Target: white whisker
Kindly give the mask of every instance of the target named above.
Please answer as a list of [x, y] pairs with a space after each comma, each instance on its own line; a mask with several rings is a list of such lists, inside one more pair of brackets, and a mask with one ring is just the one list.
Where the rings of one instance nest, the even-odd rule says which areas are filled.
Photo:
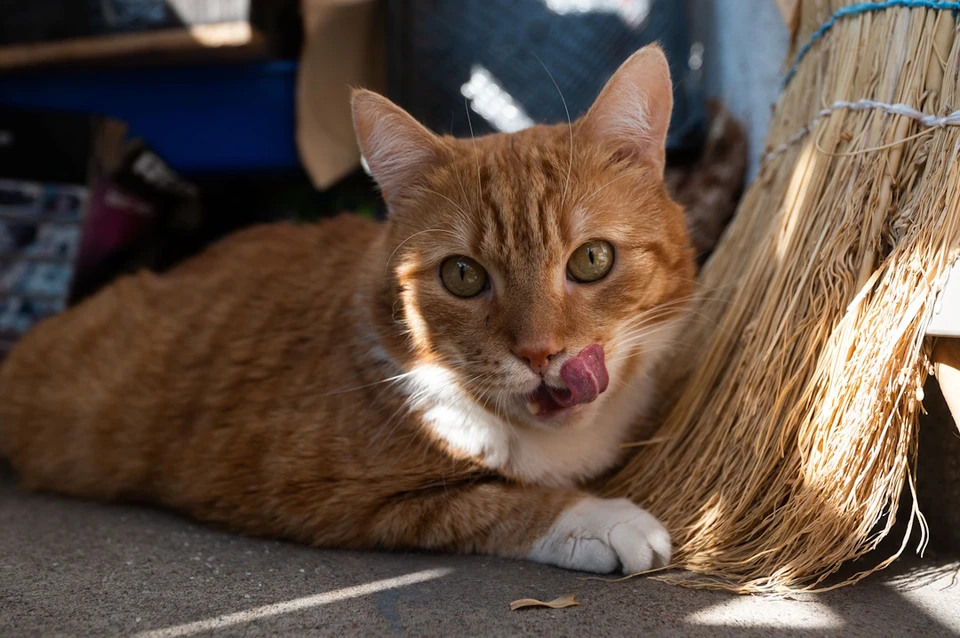
[[411, 235], [398, 244], [399, 245], [395, 248], [386, 262], [385, 270], [389, 270], [390, 264], [393, 258], [403, 245], [415, 237], [426, 233], [437, 232], [447, 233], [456, 237], [455, 233], [448, 229], [438, 228], [432, 228], [416, 232]]
[[472, 141], [474, 149], [474, 153], [478, 179], [477, 208], [479, 209], [481, 200], [482, 202], [482, 188], [480, 162], [478, 150], [471, 118], [469, 106], [465, 97], [464, 104]]
[[574, 140], [572, 124], [568, 107], [566, 102], [557, 82], [550, 71], [541, 59], [533, 52], [534, 56], [546, 72], [549, 78], [555, 87], [559, 95], [564, 108], [568, 124], [569, 134], [569, 160], [566, 178], [560, 206], [560, 212], [562, 212], [564, 205], [572, 172], [572, 168], [574, 152]]
[[325, 397], [338, 395], [383, 384], [396, 382], [410, 376], [413, 373], [407, 372], [393, 377], [354, 387], [324, 393], [319, 395], [319, 397]]

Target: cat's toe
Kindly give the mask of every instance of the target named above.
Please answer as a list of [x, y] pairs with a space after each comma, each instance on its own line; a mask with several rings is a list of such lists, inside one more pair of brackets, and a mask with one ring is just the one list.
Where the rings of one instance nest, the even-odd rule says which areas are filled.
[[529, 556], [532, 560], [577, 570], [608, 573], [620, 568], [628, 575], [669, 564], [671, 549], [669, 533], [654, 516], [625, 499], [603, 499], [590, 497], [583, 499], [560, 516], [545, 536], [538, 540]]
[[671, 543], [669, 533], [654, 516], [639, 508], [635, 508], [636, 510], [628, 521], [615, 525], [610, 532], [610, 541], [618, 556], [623, 573], [632, 574], [668, 565], [671, 557]]

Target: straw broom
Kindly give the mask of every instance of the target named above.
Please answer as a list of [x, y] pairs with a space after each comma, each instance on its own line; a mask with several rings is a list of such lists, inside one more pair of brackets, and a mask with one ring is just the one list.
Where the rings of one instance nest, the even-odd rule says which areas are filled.
[[[960, 107], [960, 42], [951, 10], [895, 6], [838, 16], [829, 28], [813, 36], [837, 11], [860, 3], [853, 0], [804, 0], [800, 3], [796, 42], [814, 40], [794, 68], [776, 106], [760, 176], [744, 196], [735, 219], [702, 273], [691, 330], [664, 378], [680, 378], [659, 431], [605, 487], [606, 494], [631, 497], [657, 514], [674, 533], [677, 565], [699, 576], [664, 576], [669, 582], [744, 592], [814, 591], [851, 583], [894, 560], [894, 556], [840, 582], [824, 583], [840, 566], [871, 551], [891, 532], [903, 488], [915, 494], [901, 553], [916, 526], [923, 546], [927, 532], [915, 498], [917, 424], [931, 347], [924, 334], [937, 294], [960, 250], [960, 130], [954, 121], [917, 121], [921, 113], [942, 116]], [[865, 99], [905, 109], [869, 105], [836, 106]]]

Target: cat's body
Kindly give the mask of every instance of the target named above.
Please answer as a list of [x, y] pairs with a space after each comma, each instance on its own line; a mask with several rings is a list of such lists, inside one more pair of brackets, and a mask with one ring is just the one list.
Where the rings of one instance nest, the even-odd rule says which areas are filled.
[[[613, 466], [651, 396], [651, 373], [679, 329], [694, 270], [681, 210], [667, 198], [662, 181], [663, 113], [645, 112], [644, 144], [605, 143], [612, 131], [629, 134], [630, 121], [613, 119], [622, 89], [613, 81], [590, 114], [570, 129], [565, 125], [464, 141], [433, 137], [381, 97], [361, 92], [355, 99], [358, 137], [391, 209], [387, 225], [344, 216], [315, 226], [274, 225], [244, 230], [167, 274], [127, 277], [28, 334], [0, 369], [0, 453], [10, 458], [24, 486], [88, 497], [156, 502], [239, 531], [337, 547], [421, 548], [525, 557], [579, 569], [636, 571], [669, 560], [669, 537], [652, 516], [625, 501], [596, 499], [577, 487]], [[647, 48], [619, 71], [647, 103], [669, 101], [669, 82], [660, 51]], [[592, 284], [569, 277], [571, 272], [593, 272], [595, 255], [607, 269]], [[589, 243], [591, 253], [577, 268], [569, 259]], [[485, 287], [465, 291], [471, 275], [481, 272]]]

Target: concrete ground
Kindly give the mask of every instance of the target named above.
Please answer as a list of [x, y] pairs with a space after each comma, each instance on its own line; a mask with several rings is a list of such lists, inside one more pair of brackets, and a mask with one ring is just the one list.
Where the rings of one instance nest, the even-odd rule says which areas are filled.
[[[0, 469], [0, 636], [113, 636], [402, 635], [506, 636], [511, 635], [842, 636], [960, 636], [960, 584], [955, 583], [959, 563], [946, 557], [903, 562], [857, 586], [799, 600], [778, 600], [687, 590], [644, 579], [614, 584], [579, 580], [580, 574], [528, 563], [473, 556], [468, 557], [326, 551], [290, 544], [244, 538], [208, 529], [170, 513], [143, 507], [96, 504], [47, 495], [29, 495], [16, 492], [11, 475]], [[511, 600], [530, 597], [548, 600], [573, 592], [582, 605], [565, 609], [508, 610]]]

